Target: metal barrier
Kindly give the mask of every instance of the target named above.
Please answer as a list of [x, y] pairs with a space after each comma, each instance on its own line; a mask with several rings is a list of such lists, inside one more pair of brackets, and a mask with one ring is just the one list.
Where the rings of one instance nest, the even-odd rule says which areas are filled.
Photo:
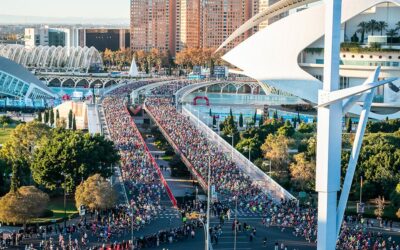
[[260, 187], [264, 192], [265, 194], [269, 195], [273, 198], [278, 201], [281, 199], [295, 199], [295, 197], [286, 190], [275, 181], [256, 166], [211, 129], [187, 109], [184, 107], [182, 107], [182, 114], [188, 116], [191, 121], [205, 134], [208, 139], [222, 151], [233, 156], [232, 160], [237, 166], [253, 180], [253, 183]]

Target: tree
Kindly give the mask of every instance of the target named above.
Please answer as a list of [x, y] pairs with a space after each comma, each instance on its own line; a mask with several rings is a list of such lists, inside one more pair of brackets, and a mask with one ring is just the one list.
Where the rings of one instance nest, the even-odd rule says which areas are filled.
[[399, 182], [396, 186], [396, 187], [393, 191], [390, 196], [390, 199], [392, 207], [396, 207], [394, 208], [400, 207], [400, 184]]
[[57, 108], [56, 113], [56, 120], [57, 122], [60, 118], [59, 110]]
[[76, 125], [76, 120], [75, 115], [73, 115], [72, 126], [72, 130], [75, 130], [73, 131], [77, 130]]
[[346, 127], [346, 131], [347, 133], [351, 133], [352, 129], [352, 120], [350, 116], [349, 119], [347, 121]]
[[374, 36], [374, 31], [378, 29], [378, 22], [376, 20], [372, 19], [373, 20], [370, 20], [367, 24], [368, 31], [370, 31], [372, 36]]
[[286, 120], [285, 124], [283, 125], [285, 126], [280, 127], [278, 130], [278, 134], [286, 137], [290, 137], [293, 136], [293, 135], [295, 131], [294, 127], [292, 125], [289, 120]]
[[310, 133], [314, 132], [315, 128], [315, 125], [313, 124], [301, 122], [299, 126], [298, 127], [298, 132], [303, 133]]
[[55, 118], [53, 109], [50, 109], [50, 125], [53, 126], [55, 121]]
[[236, 144], [235, 148], [244, 155], [244, 156], [248, 158], [250, 152], [250, 155], [251, 159], [255, 159], [260, 157], [262, 153], [260, 147], [262, 143], [259, 139], [258, 135], [254, 136], [256, 137], [250, 138], [246, 138], [241, 140]]
[[115, 205], [116, 200], [116, 196], [115, 191], [108, 181], [99, 174], [94, 174], [96, 175], [91, 176], [77, 187], [75, 193], [75, 199], [76, 207], [78, 208], [82, 205], [88, 208], [92, 211], [97, 210], [103, 210], [111, 208]]
[[9, 124], [5, 122], [5, 123], [2, 124], [3, 130], [7, 130], [5, 129], [8, 128]]
[[42, 112], [39, 112], [38, 114], [38, 118], [36, 119], [40, 122], [43, 122]]
[[72, 129], [73, 117], [73, 113], [71, 109], [68, 114], [68, 128], [71, 129]]
[[79, 184], [82, 179], [86, 179], [91, 175], [98, 173], [104, 177], [108, 177], [112, 175], [111, 165], [117, 163], [119, 159], [119, 155], [112, 142], [107, 140], [101, 135], [92, 135], [78, 131], [59, 129], [54, 129], [52, 137], [42, 140], [34, 155], [34, 160], [31, 165], [32, 175], [35, 182], [51, 190], [62, 186], [65, 177], [67, 185], [67, 190], [72, 191]]
[[364, 43], [365, 39], [365, 34], [368, 30], [368, 23], [363, 21], [364, 22], [360, 22], [358, 25], [359, 29], [356, 31], [359, 33], [361, 33], [361, 43]]
[[380, 35], [382, 36], [383, 35], [383, 31], [385, 31], [388, 26], [388, 24], [384, 21], [381, 21], [377, 22], [377, 30], [380, 31]]
[[266, 139], [264, 143], [261, 147], [261, 149], [264, 153], [264, 157], [272, 161], [272, 165], [277, 167], [278, 168], [287, 164], [289, 159], [289, 155], [288, 150], [289, 141], [288, 138], [282, 135], [277, 135], [269, 134]]
[[212, 111], [210, 107], [209, 112], [209, 116], [212, 116]]
[[44, 123], [47, 124], [48, 124], [49, 120], [49, 114], [48, 110], [45, 110], [44, 117]]
[[37, 145], [42, 138], [46, 138], [50, 136], [51, 132], [48, 126], [37, 121], [31, 121], [33, 122], [23, 123], [18, 125], [12, 132], [8, 140], [3, 145], [0, 151], [1, 158], [5, 160], [9, 166], [12, 166], [13, 177], [12, 177], [15, 187], [19, 187], [21, 184], [29, 182], [29, 167], [33, 159], [33, 155], [37, 149]]
[[264, 122], [264, 116], [265, 115], [261, 114], [259, 122], [259, 126], [262, 126]]
[[385, 203], [385, 198], [380, 196], [379, 197], [374, 200], [374, 201], [376, 205], [376, 210], [375, 208], [374, 213], [377, 217], [377, 218], [380, 222], [380, 226], [382, 226], [382, 217], [384, 213]]
[[7, 223], [20, 224], [26, 224], [30, 219], [35, 218], [39, 216], [43, 213], [47, 206], [49, 199], [48, 195], [33, 186], [24, 186], [13, 192], [11, 191], [0, 199], [0, 221]]
[[253, 122], [255, 126], [257, 119], [257, 111], [256, 109], [253, 117]]
[[386, 34], [389, 38], [389, 42], [387, 43], [393, 43], [393, 38], [397, 36], [398, 35], [398, 31], [395, 29], [389, 29]]
[[217, 121], [215, 115], [213, 117], [213, 126], [216, 126], [217, 125]]
[[307, 158], [305, 153], [299, 153], [301, 154], [296, 154], [294, 157], [295, 162], [290, 165], [291, 180], [292, 180], [293, 185], [299, 190], [304, 191], [313, 190], [314, 187], [316, 164], [314, 161], [309, 161]]
[[399, 20], [396, 24], [396, 30], [400, 30], [400, 22]]
[[244, 114], [240, 113], [239, 118], [239, 127], [241, 127], [242, 129], [243, 125], [243, 115]]
[[351, 38], [351, 42], [354, 43], [358, 43], [359, 41], [359, 39], [357, 35], [357, 32], [355, 32]]

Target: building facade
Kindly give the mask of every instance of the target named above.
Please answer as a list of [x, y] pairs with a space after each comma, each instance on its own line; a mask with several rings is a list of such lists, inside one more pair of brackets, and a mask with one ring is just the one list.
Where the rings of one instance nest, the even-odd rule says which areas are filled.
[[116, 51], [125, 49], [129, 48], [130, 44], [130, 29], [117, 28], [113, 29], [109, 28], [91, 28], [85, 29], [87, 28], [83, 28], [78, 30], [79, 38], [79, 47], [95, 47], [99, 51], [104, 51], [109, 48], [112, 51]]
[[70, 47], [77, 46], [78, 36], [77, 30], [73, 28], [51, 28], [47, 26], [35, 28], [25, 28], [25, 36], [24, 38], [25, 42], [25, 46], [29, 47], [44, 46], [55, 46]]
[[130, 40], [131, 49], [136, 50], [144, 50], [148, 51], [154, 48], [164, 51], [175, 51], [175, 46], [173, 37], [176, 33], [171, 24], [176, 20], [170, 15], [176, 11], [174, 1], [166, 0], [131, 0], [130, 21], [130, 32], [131, 42]]

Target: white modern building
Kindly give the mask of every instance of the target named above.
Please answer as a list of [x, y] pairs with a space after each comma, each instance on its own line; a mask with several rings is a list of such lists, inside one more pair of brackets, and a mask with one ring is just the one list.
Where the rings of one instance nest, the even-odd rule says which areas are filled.
[[58, 98], [43, 82], [38, 79], [31, 73], [26, 69], [20, 65], [6, 58], [0, 56], [0, 97], [4, 98], [5, 97], [11, 98], [28, 100], [43, 99], [54, 99]]
[[[269, 25], [227, 53], [223, 58], [240, 69], [242, 74], [246, 75], [275, 88], [300, 97], [313, 104], [317, 104], [318, 90], [322, 88], [324, 59], [324, 21], [324, 9], [321, 1], [311, 0], [288, 0], [279, 2], [252, 18], [232, 34], [220, 48], [221, 48], [247, 30], [275, 16], [289, 11], [289, 15]], [[387, 3], [377, 0], [360, 1], [343, 1], [342, 26], [340, 38], [342, 45], [340, 56], [340, 88], [346, 88], [362, 84], [373, 72], [377, 66], [381, 66], [380, 80], [391, 77], [400, 77], [400, 29], [398, 25], [400, 21], [400, 7], [397, 0], [393, 0]], [[400, 113], [392, 114], [400, 110], [400, 94], [399, 90], [400, 82], [379, 87], [376, 91], [371, 116], [378, 119], [389, 117], [400, 117]], [[360, 23], [369, 23], [375, 19], [374, 29], [368, 27], [362, 32]], [[358, 113], [360, 105], [352, 109], [352, 113]], [[379, 27], [378, 23], [383, 23], [384, 28]], [[364, 40], [360, 41], [363, 33]]]
[[78, 37], [78, 29], [74, 28], [65, 28], [61, 27], [61, 28], [45, 26], [35, 28], [25, 28], [25, 46], [32, 48], [36, 46], [51, 46], [74, 47], [78, 46], [79, 42]]

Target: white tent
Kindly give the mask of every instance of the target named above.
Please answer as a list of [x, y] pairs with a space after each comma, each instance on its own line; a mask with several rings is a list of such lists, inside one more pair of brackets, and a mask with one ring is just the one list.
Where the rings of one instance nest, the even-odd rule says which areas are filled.
[[136, 63], [134, 58], [133, 57], [131, 64], [131, 66], [129, 72], [129, 76], [133, 77], [137, 77], [139, 74]]

